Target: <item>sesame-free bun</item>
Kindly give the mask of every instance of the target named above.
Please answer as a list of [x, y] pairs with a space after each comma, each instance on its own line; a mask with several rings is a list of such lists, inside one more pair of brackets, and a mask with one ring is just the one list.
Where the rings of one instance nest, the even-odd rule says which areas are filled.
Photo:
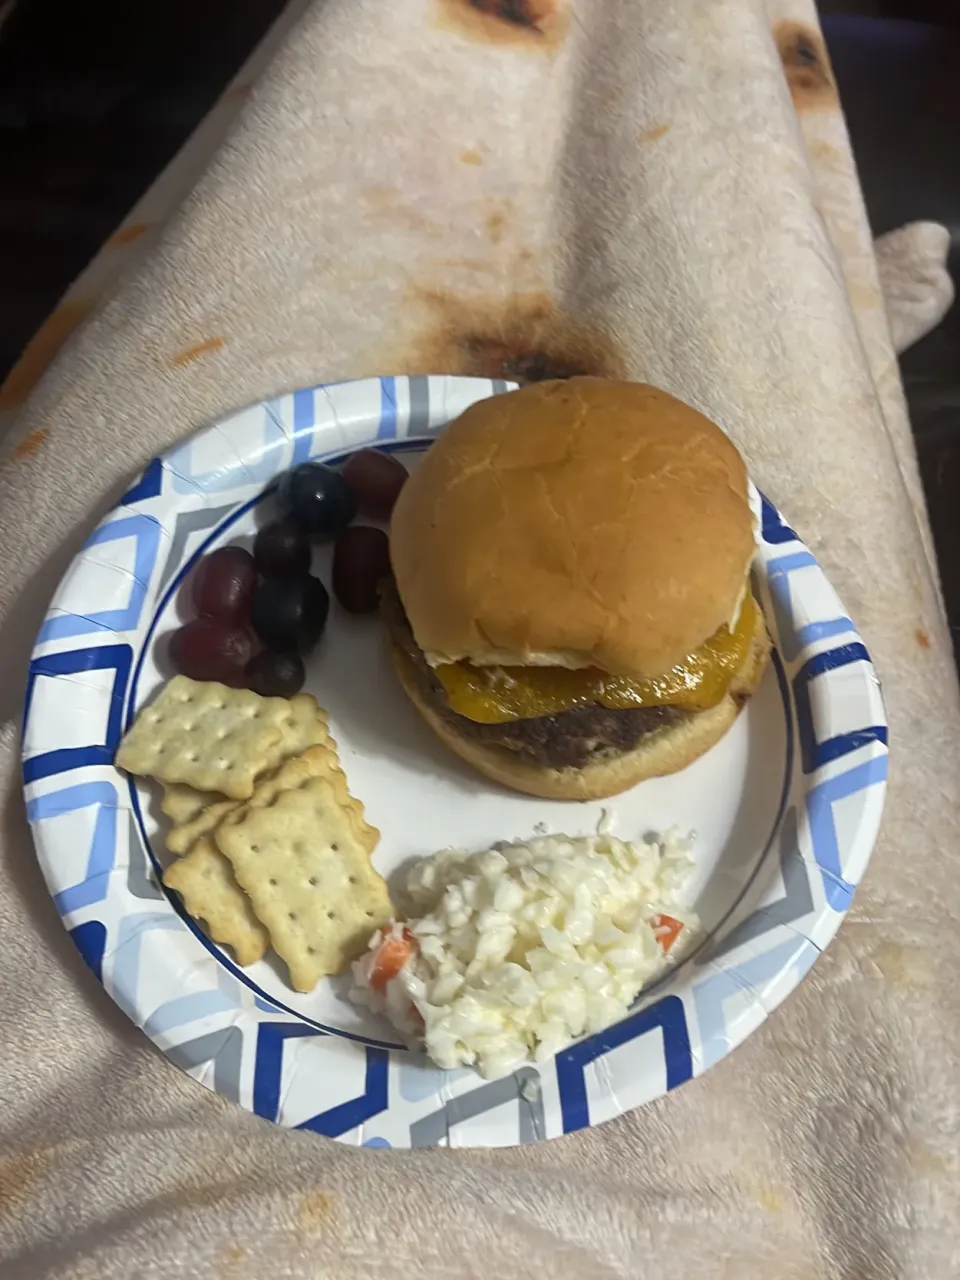
[[394, 643], [390, 643], [391, 657], [402, 686], [426, 722], [450, 750], [491, 780], [516, 791], [541, 798], [586, 801], [614, 796], [649, 778], [670, 774], [685, 768], [716, 744], [733, 724], [742, 708], [758, 687], [768, 665], [770, 642], [761, 611], [757, 608], [753, 641], [724, 698], [714, 707], [689, 714], [643, 738], [633, 750], [604, 754], [579, 768], [553, 768], [525, 759], [503, 746], [487, 744], [464, 734], [423, 697], [408, 660]]
[[391, 559], [397, 587], [416, 640], [432, 665], [465, 659], [477, 664], [596, 666], [627, 676], [654, 676], [674, 666], [737, 616], [755, 546], [745, 464], [727, 435], [702, 414], [665, 392], [643, 384], [587, 378], [537, 384], [475, 403], [439, 437], [401, 492], [391, 520]]

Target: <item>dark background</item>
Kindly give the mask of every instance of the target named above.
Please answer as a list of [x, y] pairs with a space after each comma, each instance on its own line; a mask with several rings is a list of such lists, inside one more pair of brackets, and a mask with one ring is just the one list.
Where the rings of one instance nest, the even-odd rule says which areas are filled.
[[[877, 235], [914, 220], [929, 219], [946, 224], [953, 238], [949, 265], [955, 285], [960, 285], [960, 0], [854, 0], [825, 2], [820, 4], [823, 26], [851, 136], [872, 228]], [[960, 304], [955, 304], [939, 327], [901, 357], [901, 366], [956, 655], [960, 658]]]
[[[207, 112], [283, 9], [285, 0], [164, 0], [164, 4], [109, 0], [67, 4], [60, 0], [0, 0], [0, 194], [0, 381], [58, 300]], [[917, 218], [944, 222], [953, 232], [952, 275], [960, 273], [960, 0], [821, 0], [822, 22], [850, 129], [873, 231], [878, 234]], [[939, 328], [906, 354], [901, 363], [955, 638], [960, 632], [960, 305]]]
[[283, 9], [285, 0], [91, 0], [81, 3], [58, 0], [18, 0], [0, 32], [0, 381], [64, 292], [191, 133]]

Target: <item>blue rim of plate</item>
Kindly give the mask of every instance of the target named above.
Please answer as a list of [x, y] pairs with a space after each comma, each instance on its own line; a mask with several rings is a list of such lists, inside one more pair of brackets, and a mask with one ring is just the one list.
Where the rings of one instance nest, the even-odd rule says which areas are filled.
[[[87, 541], [59, 587], [38, 637], [30, 664], [24, 719], [23, 775], [28, 815], [43, 873], [62, 920], [89, 967], [119, 1006], [173, 1062], [204, 1084], [266, 1119], [369, 1147], [512, 1145], [558, 1136], [623, 1114], [700, 1074], [742, 1042], [800, 981], [838, 929], [871, 854], [881, 819], [887, 774], [887, 730], [880, 690], [867, 650], [814, 558], [771, 503], [763, 497], [756, 580], [776, 649], [774, 663], [787, 723], [787, 765], [775, 828], [732, 908], [691, 958], [646, 992], [624, 1021], [559, 1053], [554, 1059], [490, 1083], [469, 1070], [439, 1072], [392, 1041], [377, 1041], [315, 1023], [262, 990], [216, 948], [157, 883], [157, 863], [144, 830], [136, 788], [111, 765], [116, 746], [136, 707], [137, 678], [163, 605], [198, 555], [261, 496], [277, 473], [310, 457], [334, 460], [360, 447], [422, 448], [472, 402], [513, 388], [504, 380], [425, 376], [376, 378], [303, 389], [248, 408], [192, 436], [152, 463]], [[609, 1054], [618, 1054], [617, 1091], [604, 1085]], [[121, 541], [133, 567], [110, 560]]]

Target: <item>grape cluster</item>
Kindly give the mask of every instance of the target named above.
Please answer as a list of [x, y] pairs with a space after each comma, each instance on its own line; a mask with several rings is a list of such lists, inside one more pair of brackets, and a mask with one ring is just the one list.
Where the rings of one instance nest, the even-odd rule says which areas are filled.
[[275, 497], [279, 518], [259, 529], [251, 552], [237, 546], [222, 547], [199, 560], [191, 581], [193, 603], [199, 616], [179, 628], [171, 638], [170, 657], [179, 671], [195, 680], [213, 680], [268, 696], [290, 696], [299, 691], [305, 680], [304, 658], [321, 638], [329, 612], [329, 595], [321, 580], [311, 575], [311, 539], [334, 538], [332, 589], [343, 609], [358, 615], [376, 610], [378, 584], [389, 571], [388, 538], [381, 528], [350, 524], [358, 513], [372, 519], [387, 520], [408, 474], [397, 458], [368, 449], [352, 455], [341, 472], [317, 462], [304, 463], [281, 476]]

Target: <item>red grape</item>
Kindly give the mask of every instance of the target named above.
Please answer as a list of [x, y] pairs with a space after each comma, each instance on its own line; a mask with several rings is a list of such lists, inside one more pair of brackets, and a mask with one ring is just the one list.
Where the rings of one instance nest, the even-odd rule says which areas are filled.
[[302, 688], [305, 678], [305, 668], [302, 660], [295, 652], [279, 653], [264, 650], [250, 660], [246, 669], [246, 683], [248, 688], [264, 697], [282, 696], [287, 697], [297, 693]]
[[229, 621], [235, 621], [246, 613], [257, 579], [256, 567], [252, 555], [242, 547], [228, 546], [219, 549], [202, 558], [193, 573], [193, 598], [199, 614]]
[[396, 457], [371, 449], [365, 449], [353, 454], [344, 465], [342, 475], [357, 500], [360, 512], [370, 519], [387, 520], [408, 477], [406, 469]]
[[244, 683], [244, 670], [254, 651], [254, 640], [247, 630], [213, 618], [203, 617], [189, 622], [174, 632], [170, 642], [170, 655], [173, 663], [179, 672], [197, 681], [217, 681], [241, 688]]
[[361, 614], [375, 611], [378, 604], [378, 583], [390, 573], [389, 546], [387, 535], [379, 528], [357, 525], [344, 530], [337, 538], [334, 549], [332, 571], [333, 591], [342, 606], [351, 613]]
[[254, 545], [253, 554], [257, 569], [265, 578], [281, 578], [301, 576], [309, 572], [311, 561], [311, 551], [309, 541], [297, 523], [290, 519], [286, 519], [268, 524], [257, 533]]

